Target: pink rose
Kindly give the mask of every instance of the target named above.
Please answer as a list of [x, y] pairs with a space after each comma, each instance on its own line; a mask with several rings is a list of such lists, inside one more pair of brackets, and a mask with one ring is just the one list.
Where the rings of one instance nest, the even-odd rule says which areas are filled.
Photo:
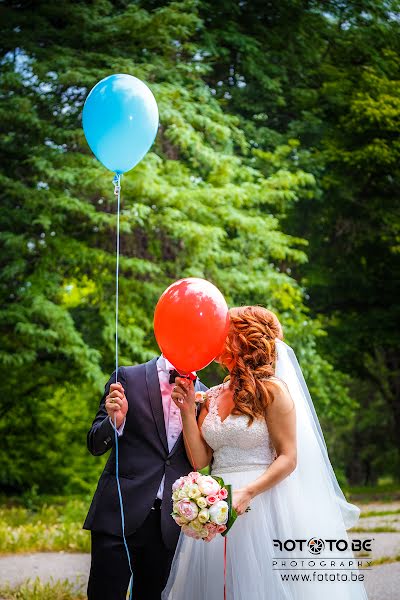
[[219, 496], [217, 495], [208, 495], [206, 498], [207, 503], [210, 505], [212, 505], [219, 500]]
[[208, 533], [217, 533], [217, 525], [213, 523], [210, 522], [205, 524], [205, 528], [210, 532]]
[[184, 517], [187, 521], [191, 521], [197, 517], [198, 513], [198, 507], [196, 503], [188, 499], [183, 499], [178, 501], [176, 506], [180, 516]]
[[200, 475], [201, 474], [196, 471], [194, 472], [190, 472], [188, 476], [192, 483], [197, 483], [198, 479]]
[[218, 493], [218, 495], [221, 500], [225, 500], [228, 496], [228, 492], [226, 488], [221, 488], [221, 489]]
[[218, 526], [217, 527], [217, 531], [218, 533], [222, 533], [228, 528], [224, 525], [220, 525]]
[[197, 532], [187, 525], [184, 525], [182, 528], [182, 532], [189, 537], [190, 537], [197, 540], [201, 539], [201, 535]]
[[220, 491], [220, 486], [214, 478], [210, 476], [206, 476], [202, 475], [197, 481], [199, 488], [203, 495], [207, 496], [210, 495], [215, 495]]
[[175, 490], [179, 489], [185, 485], [186, 481], [185, 477], [181, 477], [175, 481], [172, 487], [172, 491], [177, 491]]
[[197, 391], [195, 394], [195, 399], [196, 403], [200, 403], [201, 404], [205, 402], [206, 400], [206, 393], [201, 391]]
[[210, 532], [206, 538], [204, 538], [204, 541], [209, 542], [211, 541], [216, 537], [216, 533], [215, 532], [213, 533]]

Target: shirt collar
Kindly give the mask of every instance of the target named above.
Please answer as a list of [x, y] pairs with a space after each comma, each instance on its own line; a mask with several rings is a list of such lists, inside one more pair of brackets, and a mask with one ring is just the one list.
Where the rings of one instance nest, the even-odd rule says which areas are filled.
[[[158, 363], [161, 369], [169, 373], [170, 370], [177, 370], [163, 354], [162, 353], [158, 360]], [[198, 375], [197, 374], [194, 370], [194, 375]]]

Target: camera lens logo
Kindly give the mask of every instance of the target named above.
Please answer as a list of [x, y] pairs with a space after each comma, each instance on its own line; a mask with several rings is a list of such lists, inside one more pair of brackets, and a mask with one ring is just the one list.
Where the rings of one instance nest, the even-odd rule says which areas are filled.
[[316, 538], [312, 538], [308, 541], [307, 545], [310, 552], [312, 554], [316, 555], [321, 553], [325, 547], [325, 542], [321, 539]]

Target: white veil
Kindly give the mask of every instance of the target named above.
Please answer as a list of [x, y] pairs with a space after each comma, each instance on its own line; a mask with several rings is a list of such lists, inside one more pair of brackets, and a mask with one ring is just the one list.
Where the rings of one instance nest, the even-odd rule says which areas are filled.
[[[292, 583], [288, 598], [298, 600], [368, 600], [364, 584], [364, 574], [352, 548], [353, 543], [346, 530], [354, 526], [360, 516], [360, 509], [346, 500], [334, 473], [318, 418], [298, 361], [292, 348], [280, 340], [276, 340], [277, 356], [275, 375], [287, 385], [296, 408], [297, 466], [292, 473], [269, 490], [271, 502], [271, 513], [279, 515], [272, 528], [277, 566], [286, 567], [293, 565], [311, 567], [311, 570], [293, 572], [302, 574], [311, 572], [314, 567], [318, 576], [330, 577], [337, 571], [341, 580], [323, 580]], [[276, 539], [282, 541], [289, 540], [289, 544], [302, 540], [309, 540], [302, 546], [277, 546]], [[313, 539], [323, 548], [311, 555]], [[348, 579], [357, 576], [357, 581]], [[286, 574], [292, 571], [279, 571]]]
[[[359, 519], [360, 509], [347, 501], [340, 487], [330, 461], [325, 441], [316, 412], [299, 364], [292, 348], [282, 341], [278, 339], [276, 340], [277, 358], [275, 373], [277, 377], [286, 383], [296, 408], [297, 432], [297, 444], [300, 451], [300, 459], [304, 461], [307, 457], [307, 462], [298, 466], [303, 473], [306, 468], [311, 476], [311, 473], [315, 481], [320, 483], [325, 480], [332, 497], [337, 503], [340, 509], [344, 524], [346, 529], [353, 527]], [[307, 481], [311, 482], [308, 476]], [[315, 490], [316, 495], [319, 490]]]

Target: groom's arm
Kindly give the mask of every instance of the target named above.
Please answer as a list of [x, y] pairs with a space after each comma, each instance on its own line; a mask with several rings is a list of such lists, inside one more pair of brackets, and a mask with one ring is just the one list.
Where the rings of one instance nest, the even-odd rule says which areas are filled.
[[[90, 453], [96, 456], [101, 455], [108, 451], [114, 444], [115, 436], [114, 428], [108, 415], [105, 406], [105, 402], [110, 390], [110, 386], [116, 382], [115, 371], [106, 384], [103, 396], [101, 400], [97, 414], [87, 435], [87, 446]], [[120, 367], [118, 371], [118, 380], [122, 385], [126, 395], [126, 380], [124, 367]]]

